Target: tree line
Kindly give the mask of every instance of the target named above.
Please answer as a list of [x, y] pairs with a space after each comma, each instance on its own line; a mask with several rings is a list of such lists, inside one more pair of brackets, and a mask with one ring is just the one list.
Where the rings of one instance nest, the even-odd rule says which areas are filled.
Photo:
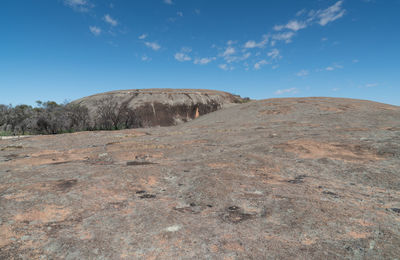
[[113, 130], [140, 127], [134, 110], [129, 107], [127, 102], [118, 103], [111, 98], [113, 97], [107, 97], [96, 102], [95, 109], [94, 118], [92, 118], [87, 107], [79, 104], [69, 103], [65, 103], [59, 104], [53, 101], [42, 102], [37, 100], [36, 106], [24, 105], [13, 106], [0, 104], [0, 135], [7, 135], [45, 134], [55, 134], [81, 131], [102, 130]]

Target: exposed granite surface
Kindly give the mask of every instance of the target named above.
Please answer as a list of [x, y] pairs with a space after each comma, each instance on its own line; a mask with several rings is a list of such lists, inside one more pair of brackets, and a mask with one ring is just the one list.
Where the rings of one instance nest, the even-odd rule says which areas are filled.
[[0, 140], [0, 259], [190, 259], [397, 259], [400, 251], [400, 107], [358, 100], [323, 98], [300, 98], [262, 100], [223, 109], [179, 126], [106, 132], [85, 132], [52, 136], [33, 136], [25, 139]]

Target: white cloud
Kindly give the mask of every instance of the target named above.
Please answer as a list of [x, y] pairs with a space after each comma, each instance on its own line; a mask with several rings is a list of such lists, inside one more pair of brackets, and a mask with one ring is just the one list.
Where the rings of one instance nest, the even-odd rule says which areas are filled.
[[309, 71], [307, 70], [301, 70], [297, 73], [296, 74], [297, 76], [302, 77], [309, 75]]
[[249, 58], [251, 55], [251, 54], [252, 53], [248, 52], [244, 54], [243, 55], [241, 59], [241, 60], [245, 60]]
[[147, 55], [143, 55], [141, 58], [142, 61], [151, 61], [151, 57], [150, 59]]
[[175, 59], [179, 61], [180, 62], [190, 61], [191, 59], [192, 58], [185, 53], [181, 52], [179, 53], [177, 53], [174, 55]]
[[183, 12], [179, 12], [181, 11], [177, 12], [177, 14], [179, 17], [183, 17]]
[[343, 66], [336, 64], [334, 64], [334, 65], [326, 67], [324, 70], [329, 71], [333, 71], [337, 69], [342, 69], [343, 67]]
[[297, 88], [291, 88], [287, 89], [284, 89], [275, 91], [276, 96], [277, 95], [288, 94], [294, 94], [298, 93], [298, 92]]
[[102, 31], [101, 28], [94, 26], [89, 26], [89, 28], [90, 32], [96, 36], [100, 35]]
[[294, 31], [299, 31], [297, 30], [303, 29], [307, 27], [306, 23], [300, 21], [292, 20], [293, 21], [289, 21], [289, 22], [286, 26], [286, 28]]
[[378, 83], [371, 83], [364, 85], [368, 88], [374, 87], [378, 86]]
[[360, 61], [357, 59], [353, 59], [352, 62], [354, 63], [358, 63]]
[[64, 4], [69, 7], [75, 10], [75, 11], [82, 12], [87, 12], [92, 8], [95, 6], [92, 4], [87, 0], [64, 0]]
[[296, 34], [293, 32], [287, 32], [283, 33], [279, 33], [272, 36], [273, 39], [277, 40], [286, 41], [284, 42], [289, 43], [291, 42], [291, 38]]
[[271, 51], [267, 53], [267, 56], [271, 57], [272, 59], [276, 59], [280, 58], [280, 51], [277, 49], [272, 49]]
[[236, 52], [235, 49], [236, 48], [231, 47], [227, 47], [223, 54], [223, 56], [228, 56], [234, 54]]
[[247, 48], [253, 48], [257, 47], [257, 43], [255, 41], [249, 40], [251, 41], [246, 42], [244, 47]]
[[149, 36], [147, 34], [143, 34], [139, 36], [138, 39], [143, 40], [147, 38]]
[[173, 3], [173, 1], [171, 0], [164, 0], [164, 3], [170, 5], [174, 4]]
[[227, 71], [232, 70], [235, 68], [233, 66], [229, 66], [226, 64], [220, 64], [218, 67], [221, 69]]
[[215, 58], [217, 57], [213, 57], [209, 58], [197, 58], [194, 60], [194, 64], [205, 65], [217, 59]]
[[189, 53], [193, 50], [192, 49], [188, 47], [182, 47], [180, 52], [179, 52], [174, 55], [175, 59], [181, 62], [193, 60], [192, 59], [188, 54]]
[[113, 26], [117, 26], [118, 24], [117, 20], [113, 19], [109, 14], [106, 14], [103, 18], [105, 22], [106, 22]]
[[278, 25], [274, 26], [274, 30], [279, 31], [283, 30], [284, 29], [289, 29], [295, 31], [297, 31], [303, 29], [307, 27], [307, 24], [304, 22], [295, 20], [291, 20], [293, 21], [289, 21], [286, 25]]
[[160, 45], [154, 42], [145, 42], [144, 44], [148, 47], [154, 50], [154, 51], [158, 51], [161, 47]]
[[300, 16], [306, 13], [306, 9], [303, 9], [301, 10], [296, 13], [296, 16]]
[[258, 47], [259, 48], [263, 48], [267, 44], [269, 39], [267, 35], [264, 35], [263, 38], [263, 40], [257, 43], [256, 41], [250, 40], [245, 43], [244, 48], [249, 49]]
[[342, 10], [342, 5], [343, 1], [341, 0], [326, 9], [317, 11], [315, 15], [318, 19], [318, 23], [322, 26], [324, 26], [329, 23], [334, 21], [344, 16], [344, 15], [346, 11], [343, 8]]
[[267, 64], [269, 63], [265, 60], [262, 60], [260, 61], [256, 63], [255, 62], [254, 69], [257, 70], [261, 69], [262, 66]]

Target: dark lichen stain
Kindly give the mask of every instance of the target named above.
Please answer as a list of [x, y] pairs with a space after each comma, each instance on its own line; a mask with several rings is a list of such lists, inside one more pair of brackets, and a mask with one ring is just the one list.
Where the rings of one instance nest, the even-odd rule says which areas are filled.
[[227, 210], [232, 211], [238, 211], [240, 208], [237, 206], [231, 206], [227, 208], [229, 209]]
[[300, 184], [304, 182], [304, 178], [308, 176], [304, 175], [300, 175], [294, 178], [294, 179], [286, 181], [289, 183], [296, 184]]
[[135, 194], [143, 194], [147, 192], [144, 190], [139, 190], [135, 192], [137, 193]]
[[157, 195], [149, 194], [145, 194], [138, 197], [141, 199], [146, 199], [155, 198], [156, 196]]
[[400, 214], [400, 208], [391, 208], [391, 210], [395, 212]]
[[226, 210], [221, 216], [222, 220], [225, 222], [236, 224], [250, 219], [254, 217], [254, 215], [243, 212], [238, 206], [231, 206], [226, 209]]
[[61, 180], [57, 182], [56, 186], [59, 190], [64, 191], [68, 190], [77, 184], [77, 180], [75, 179], [72, 179], [68, 180]]
[[328, 195], [330, 195], [336, 198], [340, 197], [338, 195], [338, 194], [335, 193], [330, 191], [324, 191], [321, 193]]
[[128, 166], [134, 166], [147, 165], [151, 165], [156, 163], [145, 161], [129, 161], [125, 164]]

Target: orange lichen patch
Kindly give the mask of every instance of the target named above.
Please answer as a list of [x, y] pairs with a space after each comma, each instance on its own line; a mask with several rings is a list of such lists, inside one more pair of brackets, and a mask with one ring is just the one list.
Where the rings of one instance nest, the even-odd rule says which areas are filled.
[[219, 247], [216, 245], [214, 244], [210, 246], [210, 251], [214, 253], [217, 253], [219, 251]]
[[92, 233], [88, 230], [84, 229], [85, 228], [81, 225], [78, 225], [74, 227], [74, 229], [76, 236], [80, 238], [82, 240], [88, 240], [93, 238], [93, 237]]
[[11, 239], [16, 237], [16, 234], [12, 231], [10, 227], [5, 225], [1, 225], [0, 228], [0, 248], [9, 244], [13, 242], [12, 241]]
[[206, 164], [211, 168], [216, 169], [220, 169], [230, 167], [234, 167], [234, 164], [232, 163], [209, 163], [211, 164]]
[[244, 249], [242, 245], [239, 244], [241, 243], [235, 242], [227, 242], [226, 244], [225, 242], [223, 246], [225, 250], [233, 251], [238, 252], [244, 252]]
[[295, 153], [301, 158], [308, 159], [327, 158], [346, 161], [352, 162], [367, 161], [374, 161], [384, 159], [371, 149], [367, 148], [357, 145], [349, 144], [327, 143], [318, 142], [313, 140], [294, 140], [276, 147], [282, 148], [287, 152]]
[[190, 140], [182, 142], [183, 145], [188, 145], [197, 144], [208, 143], [208, 141], [203, 139], [198, 139], [196, 140]]
[[390, 131], [400, 131], [400, 127], [384, 127], [382, 128], [379, 129]]
[[311, 245], [316, 243], [316, 239], [306, 238], [304, 239], [300, 242], [304, 245]]
[[357, 220], [353, 221], [361, 226], [366, 227], [374, 226], [374, 224], [370, 222], [366, 221], [362, 219], [355, 219]]
[[337, 112], [339, 113], [344, 112], [351, 109], [352, 110], [353, 110], [358, 106], [347, 104], [345, 105], [340, 105], [330, 106], [322, 105], [318, 105], [318, 108], [322, 111]]
[[346, 234], [348, 238], [349, 237], [353, 239], [361, 239], [366, 238], [372, 235], [370, 234], [372, 233], [364, 232], [359, 232], [351, 231]]
[[[276, 107], [272, 107], [268, 109], [265, 109], [258, 112], [261, 114], [270, 115], [287, 114], [292, 111], [291, 107], [287, 106], [278, 106]], [[272, 103], [271, 105], [273, 105]]]
[[27, 197], [31, 194], [25, 191], [23, 191], [23, 192], [11, 194], [5, 195], [2, 197], [8, 200], [14, 200], [18, 202], [25, 201], [29, 199]]
[[83, 149], [74, 149], [66, 151], [48, 150], [43, 150], [35, 153], [29, 154], [29, 158], [24, 158], [16, 159], [6, 163], [10, 165], [21, 165], [28, 166], [26, 165], [32, 166], [50, 164], [56, 164], [74, 161], [83, 161], [88, 159], [93, 156], [93, 155], [98, 148], [87, 148]]
[[33, 209], [26, 212], [20, 214], [16, 214], [13, 219], [16, 221], [20, 222], [25, 221], [38, 221], [44, 223], [65, 220], [70, 213], [71, 213], [69, 209], [67, 208], [63, 208], [56, 205], [42, 205], [41, 209]]

